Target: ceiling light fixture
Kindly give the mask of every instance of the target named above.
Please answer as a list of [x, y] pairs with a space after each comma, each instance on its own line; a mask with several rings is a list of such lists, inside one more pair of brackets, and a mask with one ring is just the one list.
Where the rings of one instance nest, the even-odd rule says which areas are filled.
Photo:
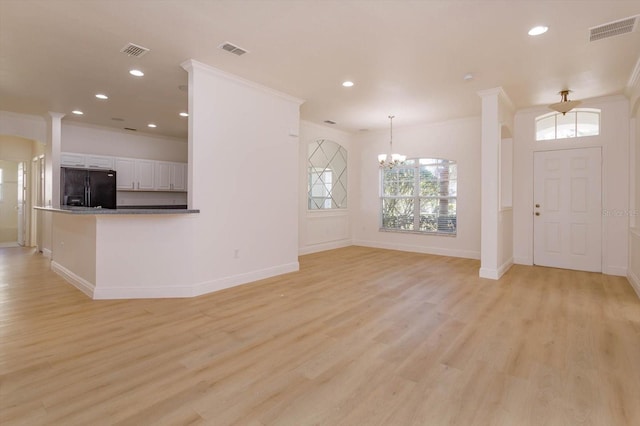
[[182, 117], [187, 117], [190, 115], [186, 112], [181, 112], [178, 114]]
[[104, 100], [108, 99], [108, 96], [104, 94], [100, 93], [99, 93], [95, 95], [96, 98]]
[[156, 124], [150, 123], [147, 125], [149, 128], [156, 128], [157, 126]]
[[528, 34], [531, 36], [537, 36], [545, 33], [548, 31], [548, 27], [546, 26], [538, 26], [531, 28], [528, 32]]
[[73, 110], [72, 113], [76, 115], [83, 115], [83, 112], [79, 110]]
[[549, 105], [549, 108], [560, 113], [564, 115], [571, 110], [575, 108], [581, 104], [581, 101], [571, 101], [567, 99], [568, 93], [569, 95], [570, 90], [563, 90], [558, 93], [561, 95], [561, 102]]
[[137, 77], [141, 77], [144, 76], [144, 72], [141, 71], [137, 69], [133, 69], [129, 71], [130, 74]]
[[351, 81], [344, 81], [342, 84], [343, 87], [353, 87], [354, 85], [355, 84]]
[[397, 166], [405, 163], [406, 157], [405, 155], [397, 154], [393, 154], [393, 149], [392, 145], [393, 141], [392, 139], [393, 135], [392, 133], [393, 129], [392, 125], [392, 121], [395, 116], [391, 115], [387, 117], [390, 119], [390, 140], [389, 144], [390, 146], [388, 154], [382, 154], [378, 155], [378, 159], [380, 168], [385, 169], [392, 169]]

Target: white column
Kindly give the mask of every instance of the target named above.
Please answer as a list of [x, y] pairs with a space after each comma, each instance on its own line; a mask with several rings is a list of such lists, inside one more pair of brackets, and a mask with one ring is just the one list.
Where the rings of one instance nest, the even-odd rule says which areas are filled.
[[495, 88], [477, 93], [482, 97], [482, 112], [481, 121], [482, 125], [481, 146], [481, 265], [479, 276], [485, 278], [498, 279], [498, 254], [500, 238], [499, 229], [499, 152], [501, 136], [501, 131], [499, 111], [499, 100], [500, 88]]
[[60, 166], [61, 144], [61, 121], [65, 114], [54, 112], [49, 112], [45, 116], [47, 123], [47, 138], [45, 150], [45, 205], [60, 208]]

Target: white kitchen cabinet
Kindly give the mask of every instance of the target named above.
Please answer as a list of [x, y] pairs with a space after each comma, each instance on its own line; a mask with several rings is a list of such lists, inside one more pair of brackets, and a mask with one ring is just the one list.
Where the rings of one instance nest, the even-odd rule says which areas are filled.
[[171, 189], [175, 191], [187, 191], [187, 163], [171, 163]]
[[66, 167], [85, 167], [86, 161], [86, 157], [84, 154], [66, 153], [61, 153], [60, 160], [60, 165]]
[[114, 157], [91, 155], [86, 155], [86, 167], [89, 168], [106, 169], [110, 170], [114, 169]]
[[116, 182], [116, 188], [119, 190], [136, 190], [135, 159], [125, 158], [115, 158]]
[[155, 189], [158, 190], [167, 191], [171, 190], [171, 183], [172, 185], [171, 176], [171, 163], [169, 162], [157, 161], [155, 165]]
[[154, 172], [155, 168], [155, 161], [151, 160], [124, 158], [115, 158], [115, 164], [117, 189], [122, 190], [130, 190], [151, 191], [155, 190]]
[[155, 189], [155, 180], [154, 176], [155, 166], [155, 161], [149, 160], [136, 159], [135, 161], [136, 187], [137, 190], [147, 190], [147, 191]]
[[155, 165], [155, 189], [162, 191], [186, 191], [186, 174], [187, 164], [171, 162], [157, 161]]

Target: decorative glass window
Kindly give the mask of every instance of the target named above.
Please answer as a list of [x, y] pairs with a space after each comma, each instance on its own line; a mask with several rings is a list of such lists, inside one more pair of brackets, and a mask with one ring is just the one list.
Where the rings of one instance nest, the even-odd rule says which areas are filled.
[[403, 164], [390, 169], [381, 169], [381, 178], [380, 204], [381, 212], [381, 230], [405, 232], [415, 232], [433, 234], [442, 234], [455, 236], [457, 232], [457, 217], [456, 213], [457, 191], [457, 165], [455, 161], [444, 159], [421, 158], [408, 160]]
[[308, 144], [308, 210], [329, 209], [339, 209], [347, 207], [347, 151], [340, 145], [335, 142], [328, 140], [321, 139]]
[[536, 141], [599, 135], [600, 125], [600, 109], [584, 108], [578, 108], [564, 114], [553, 112], [536, 117]]

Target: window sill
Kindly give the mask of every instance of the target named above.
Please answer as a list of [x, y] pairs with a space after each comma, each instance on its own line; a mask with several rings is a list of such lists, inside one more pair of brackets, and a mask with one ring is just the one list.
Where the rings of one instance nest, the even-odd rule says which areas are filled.
[[393, 233], [408, 234], [420, 235], [429, 236], [436, 236], [453, 238], [457, 238], [457, 233], [435, 232], [412, 231], [410, 230], [399, 230], [395, 229], [379, 228], [379, 232]]

